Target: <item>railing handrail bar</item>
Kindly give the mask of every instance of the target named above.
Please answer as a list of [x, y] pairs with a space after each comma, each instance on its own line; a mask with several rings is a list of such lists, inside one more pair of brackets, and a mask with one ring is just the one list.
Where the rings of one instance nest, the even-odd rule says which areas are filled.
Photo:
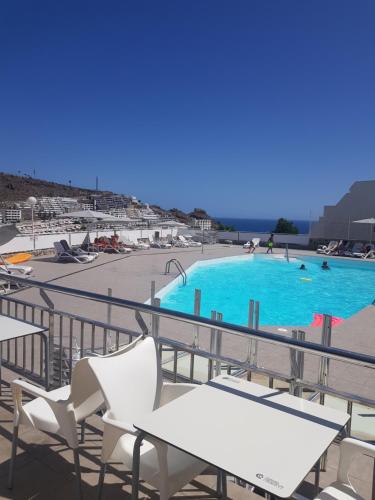
[[[57, 316], [63, 316], [70, 319], [73, 319], [78, 322], [82, 322], [101, 328], [109, 330], [123, 334], [137, 336], [135, 335], [139, 335], [139, 332], [132, 330], [116, 325], [110, 324], [97, 320], [92, 319], [72, 313], [55, 309], [54, 308], [53, 313]], [[42, 311], [49, 312], [50, 310], [47, 306], [36, 304], [31, 303], [17, 298], [13, 298], [10, 296], [0, 296], [0, 300], [2, 298], [8, 301], [13, 303], [17, 302], [19, 304], [23, 306], [30, 307], [35, 307]]]
[[323, 346], [319, 344], [295, 339], [277, 334], [259, 330], [250, 329], [250, 328], [221, 321], [209, 319], [204, 317], [178, 311], [174, 311], [164, 308], [125, 299], [118, 298], [83, 290], [75, 289], [54, 284], [41, 282], [27, 278], [21, 278], [3, 274], [5, 279], [21, 283], [25, 285], [52, 291], [53, 292], [65, 294], [126, 308], [175, 320], [179, 320], [193, 325], [217, 329], [236, 336], [248, 339], [255, 338], [265, 342], [281, 345], [317, 355], [325, 356], [340, 361], [347, 361], [370, 368], [375, 368], [375, 357], [370, 355], [352, 352], [339, 348]]

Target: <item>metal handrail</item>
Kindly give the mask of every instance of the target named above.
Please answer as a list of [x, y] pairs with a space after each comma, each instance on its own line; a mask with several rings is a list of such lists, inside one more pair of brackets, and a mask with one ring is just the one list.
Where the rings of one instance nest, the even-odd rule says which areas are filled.
[[218, 329], [219, 330], [245, 339], [254, 338], [269, 343], [292, 348], [305, 352], [326, 357], [340, 361], [344, 361], [370, 368], [375, 368], [375, 357], [366, 354], [358, 353], [334, 347], [322, 346], [316, 343], [286, 337], [281, 335], [260, 330], [256, 330], [246, 327], [182, 312], [168, 309], [125, 299], [118, 298], [83, 290], [81, 290], [19, 277], [4, 275], [4, 278], [12, 282], [15, 282], [53, 292], [60, 293], [121, 307], [174, 320], [178, 320], [192, 325]]
[[177, 258], [173, 258], [168, 261], [167, 262], [165, 268], [165, 274], [168, 274], [170, 271], [170, 266], [173, 262], [174, 263], [179, 273], [182, 277], [184, 287], [187, 283], [187, 276], [185, 271], [182, 265]]

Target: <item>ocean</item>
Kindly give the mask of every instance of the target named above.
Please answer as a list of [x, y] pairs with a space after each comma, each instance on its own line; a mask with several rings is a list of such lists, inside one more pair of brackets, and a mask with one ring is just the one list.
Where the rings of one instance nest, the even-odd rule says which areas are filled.
[[[220, 221], [222, 224], [227, 225], [234, 226], [236, 231], [263, 232], [267, 233], [273, 231], [277, 223], [277, 219], [255, 219], [233, 218], [215, 217], [215, 220]], [[306, 220], [293, 220], [294, 225], [298, 228], [300, 234], [308, 234], [309, 230], [310, 222]]]

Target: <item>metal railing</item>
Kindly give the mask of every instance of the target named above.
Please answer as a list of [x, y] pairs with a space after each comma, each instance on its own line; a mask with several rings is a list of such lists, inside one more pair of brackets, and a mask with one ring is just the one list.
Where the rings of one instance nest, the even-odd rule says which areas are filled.
[[[46, 305], [41, 305], [26, 301], [14, 295], [0, 296], [0, 314], [26, 321], [48, 328], [48, 356], [49, 370], [46, 370], [41, 341], [36, 336], [4, 342], [0, 352], [4, 366], [43, 384], [48, 373], [47, 387], [55, 387], [69, 383], [75, 361], [90, 353], [105, 353], [116, 350], [122, 345], [128, 343], [141, 334], [152, 334], [157, 341], [162, 358], [164, 375], [174, 381], [185, 380], [203, 383], [224, 370], [238, 376], [246, 376], [250, 380], [253, 374], [261, 377], [271, 388], [277, 383], [283, 383], [286, 390], [297, 396], [303, 396], [305, 391], [309, 391], [310, 398], [323, 405], [327, 395], [345, 400], [348, 413], [352, 415], [354, 403], [375, 408], [375, 400], [365, 397], [354, 392], [345, 392], [329, 385], [329, 367], [334, 360], [362, 368], [375, 369], [375, 357], [338, 348], [331, 346], [332, 317], [324, 316], [321, 344], [306, 341], [304, 332], [295, 330], [291, 337], [259, 330], [259, 302], [250, 301], [248, 327], [231, 324], [224, 321], [220, 312], [212, 311], [211, 318], [200, 317], [200, 290], [195, 290], [194, 315], [175, 311], [160, 307], [160, 300], [155, 298], [155, 286], [153, 282], [150, 305], [114, 297], [110, 288], [107, 295], [7, 275], [6, 280], [37, 289]], [[87, 300], [106, 305], [106, 321], [100, 321], [55, 308], [48, 292]], [[289, 373], [258, 364], [258, 349], [260, 344], [286, 348], [289, 353]], [[191, 327], [192, 341], [188, 342], [165, 335], [160, 325], [161, 318], [178, 322]], [[115, 306], [131, 311], [136, 328], [125, 328], [112, 324], [112, 310]], [[243, 360], [224, 352], [223, 344], [228, 338], [240, 340], [248, 348]], [[319, 362], [315, 382], [305, 377], [305, 357], [308, 353], [318, 357]], [[345, 433], [351, 434], [350, 422]], [[149, 325], [142, 315], [149, 315]]]
[[[16, 282], [22, 285], [71, 296], [131, 310], [138, 314], [144, 313], [150, 314], [152, 318], [167, 318], [197, 327], [205, 327], [216, 333], [232, 335], [238, 338], [291, 348], [296, 351], [318, 355], [323, 360], [334, 360], [374, 369], [375, 365], [375, 357], [330, 346], [306, 341], [296, 337], [290, 338], [282, 335], [260, 330], [257, 325], [246, 327], [225, 322], [219, 319], [204, 317], [163, 308], [152, 304], [146, 304], [96, 293], [14, 276], [6, 276], [5, 279]], [[45, 320], [52, 315], [72, 321], [80, 323], [80, 330], [78, 336], [76, 328], [69, 328], [69, 340], [74, 337], [79, 338], [80, 351], [81, 355], [88, 349], [94, 350], [101, 348], [104, 353], [108, 350], [109, 332], [114, 333], [116, 339], [113, 343], [114, 348], [121, 344], [119, 335], [124, 335], [130, 339], [143, 332], [124, 328], [66, 312], [54, 309], [51, 305], [43, 306], [21, 300], [14, 295], [0, 296], [0, 313], [6, 315], [28, 320], [39, 326], [53, 326], [54, 331], [49, 333], [51, 340], [62, 335], [62, 331], [56, 331], [56, 321], [51, 325]], [[175, 339], [171, 339], [159, 336], [159, 332], [153, 331], [159, 343], [209, 359], [218, 361], [249, 371], [264, 373], [263, 369], [249, 360], [243, 361], [223, 355], [220, 351], [213, 352], [203, 349], [195, 342], [190, 345]], [[102, 331], [101, 347], [97, 344], [97, 332], [91, 332], [91, 343], [81, 342], [86, 340], [86, 330], [82, 326], [90, 325]], [[317, 385], [302, 379], [293, 381], [299, 385], [304, 385], [334, 393], [334, 390], [323, 383]], [[281, 373], [277, 373], [281, 380], [289, 381], [291, 377], [286, 377]], [[329, 325], [329, 315], [323, 326], [323, 332]], [[375, 405], [375, 400], [365, 400], [366, 404], [370, 401]], [[31, 318], [27, 313], [31, 310]]]

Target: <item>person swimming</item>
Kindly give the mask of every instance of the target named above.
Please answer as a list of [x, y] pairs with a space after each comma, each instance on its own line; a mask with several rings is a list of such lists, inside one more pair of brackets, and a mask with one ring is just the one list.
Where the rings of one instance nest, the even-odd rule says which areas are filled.
[[321, 268], [323, 270], [330, 270], [330, 266], [329, 268], [327, 261], [323, 261]]
[[298, 269], [302, 270], [306, 270], [306, 268], [304, 264], [301, 264], [300, 268]]

